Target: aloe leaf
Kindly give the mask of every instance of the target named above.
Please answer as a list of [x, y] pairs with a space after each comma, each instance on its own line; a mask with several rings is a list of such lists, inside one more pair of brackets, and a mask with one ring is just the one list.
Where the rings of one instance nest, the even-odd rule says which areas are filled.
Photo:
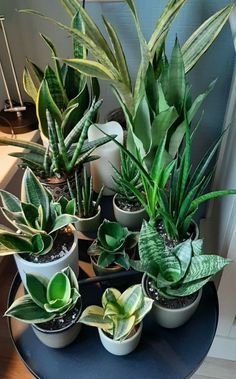
[[38, 90], [34, 83], [34, 82], [27, 67], [25, 67], [23, 73], [23, 86], [25, 91], [33, 100], [36, 103], [37, 96], [37, 92]]
[[182, 48], [182, 52], [184, 63], [186, 73], [191, 70], [200, 58], [207, 50], [211, 45], [217, 37], [228, 19], [235, 5], [231, 4], [225, 7], [217, 12], [205, 21], [190, 37], [185, 43]]
[[35, 303], [30, 297], [30, 295], [25, 295], [20, 298], [14, 301], [14, 302], [8, 309], [5, 313], [5, 316], [9, 316], [24, 322], [25, 323], [35, 324], [48, 321], [54, 318], [56, 314], [50, 314], [41, 308], [37, 305]]
[[120, 80], [124, 81], [124, 82], [131, 91], [131, 81], [127, 65], [125, 56], [122, 47], [121, 43], [116, 32], [109, 21], [104, 17], [103, 16], [103, 20], [107, 31], [114, 49], [116, 61], [117, 61], [117, 69], [119, 70], [120, 74]]
[[26, 284], [27, 290], [29, 293], [32, 299], [40, 308], [44, 309], [44, 305], [47, 301], [47, 290], [48, 280], [45, 278], [38, 276], [37, 277], [34, 275], [30, 274], [26, 274]]

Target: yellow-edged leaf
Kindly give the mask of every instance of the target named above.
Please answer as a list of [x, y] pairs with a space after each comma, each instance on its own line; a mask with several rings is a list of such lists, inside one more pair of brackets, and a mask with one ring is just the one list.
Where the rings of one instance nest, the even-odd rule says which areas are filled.
[[98, 79], [109, 80], [115, 81], [116, 79], [112, 74], [112, 72], [108, 70], [105, 66], [97, 62], [89, 60], [81, 59], [63, 59], [64, 62], [75, 69], [79, 71], [83, 74], [88, 76], [97, 77]]

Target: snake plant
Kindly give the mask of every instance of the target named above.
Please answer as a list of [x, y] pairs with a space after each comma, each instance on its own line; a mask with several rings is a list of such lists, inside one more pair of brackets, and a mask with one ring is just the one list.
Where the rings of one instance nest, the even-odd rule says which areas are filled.
[[28, 292], [29, 293], [15, 300], [5, 313], [4, 316], [8, 316], [30, 324], [37, 324], [49, 321], [62, 316], [74, 308], [77, 302], [80, 297], [78, 283], [75, 275], [71, 268], [67, 267], [60, 272], [58, 272], [49, 280], [38, 275], [26, 274], [26, 287]]
[[58, 230], [62, 229], [71, 223], [77, 222], [78, 218], [74, 216], [75, 210], [75, 201], [62, 198], [57, 202], [53, 201], [52, 196], [48, 190], [40, 183], [30, 169], [27, 169], [24, 174], [21, 186], [21, 200], [5, 190], [0, 190], [0, 196], [2, 203], [1, 210], [2, 214], [17, 232], [13, 232], [0, 227], [0, 256], [12, 254], [21, 254], [42, 255], [48, 253], [51, 249]]
[[131, 263], [133, 268], [145, 272], [152, 281], [153, 285], [161, 296], [168, 298], [180, 297], [190, 295], [196, 292], [201, 288], [218, 272], [223, 269], [231, 261], [217, 255], [212, 255], [204, 254], [202, 247], [202, 240], [199, 239], [194, 241], [190, 239], [175, 245], [174, 247], [169, 247], [164, 241], [162, 237], [153, 226], [144, 221], [141, 229], [139, 241], [139, 251], [140, 261], [132, 261]]
[[88, 177], [86, 166], [83, 169], [83, 175], [79, 176], [77, 170], [75, 173], [75, 187], [74, 191], [68, 179], [67, 182], [71, 199], [75, 199], [75, 214], [80, 218], [89, 218], [93, 216], [97, 213], [98, 207], [100, 203], [104, 187], [101, 188], [98, 194], [96, 201], [93, 201], [93, 182], [92, 177]]
[[111, 137], [105, 137], [89, 142], [85, 142], [87, 137], [87, 133], [94, 115], [101, 105], [102, 101], [100, 100], [96, 102], [94, 100], [90, 108], [76, 125], [72, 129], [66, 137], [63, 133], [63, 128], [52, 115], [49, 110], [46, 111], [49, 136], [49, 146], [45, 147], [37, 143], [3, 137], [0, 138], [0, 144], [9, 145], [23, 148], [29, 150], [29, 153], [21, 152], [11, 153], [10, 156], [20, 158], [22, 162], [20, 166], [29, 167], [40, 177], [45, 179], [54, 177], [66, 179], [76, 168], [81, 168], [84, 163], [99, 157], [94, 156], [89, 157], [96, 147], [103, 145], [111, 139]]
[[149, 311], [151, 310], [153, 301], [143, 295], [141, 285], [134, 285], [122, 293], [120, 293], [116, 288], [109, 288], [103, 293], [102, 300], [102, 307], [96, 306], [95, 305], [89, 306], [84, 310], [78, 322], [91, 326], [94, 326], [101, 329], [110, 336], [109, 337], [116, 341], [122, 341], [128, 338], [135, 326], [139, 324]]
[[97, 264], [102, 267], [108, 267], [113, 264], [117, 264], [123, 267], [128, 270], [130, 268], [128, 251], [136, 246], [137, 242], [137, 233], [133, 233], [129, 232], [127, 228], [122, 226], [118, 223], [104, 220], [98, 229], [97, 238], [88, 250], [88, 254], [93, 257], [97, 257]]
[[[44, 135], [48, 138], [48, 127], [46, 115], [47, 108], [63, 129], [65, 136], [69, 133], [72, 127], [81, 119], [88, 108], [93, 98], [98, 100], [100, 91], [98, 81], [95, 77], [90, 80], [76, 70], [64, 64], [62, 65], [55, 58], [57, 56], [57, 51], [52, 41], [46, 36], [41, 34], [42, 38], [52, 55], [52, 59], [53, 65], [49, 65], [43, 70], [35, 63], [28, 59], [23, 74], [23, 83], [26, 93], [32, 98], [36, 105], [36, 110], [38, 118], [39, 128]], [[86, 51], [80, 43], [73, 39], [73, 50], [74, 58], [82, 59], [86, 59]], [[84, 24], [78, 12], [72, 19], [71, 26], [76, 28], [82, 32], [84, 29]], [[94, 113], [93, 120], [95, 123], [97, 119], [97, 113]]]

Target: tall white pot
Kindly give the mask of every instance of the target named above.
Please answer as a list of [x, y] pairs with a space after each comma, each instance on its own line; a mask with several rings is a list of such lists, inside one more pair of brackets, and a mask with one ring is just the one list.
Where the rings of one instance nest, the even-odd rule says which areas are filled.
[[78, 277], [78, 240], [77, 233], [73, 228], [73, 234], [74, 238], [72, 246], [70, 250], [63, 257], [51, 262], [43, 263], [38, 263], [30, 262], [26, 260], [19, 254], [14, 254], [15, 261], [22, 281], [25, 287], [26, 281], [26, 274], [33, 274], [42, 276], [50, 279], [56, 272], [60, 271], [69, 265]]

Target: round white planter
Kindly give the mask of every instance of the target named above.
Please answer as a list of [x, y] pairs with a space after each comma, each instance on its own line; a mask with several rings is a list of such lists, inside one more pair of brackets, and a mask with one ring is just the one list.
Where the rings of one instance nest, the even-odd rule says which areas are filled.
[[98, 228], [100, 223], [101, 208], [99, 204], [97, 213], [92, 217], [88, 218], [82, 218], [78, 217], [79, 221], [75, 223], [75, 227], [78, 231], [83, 232], [92, 232], [97, 231]]
[[[199, 304], [202, 294], [202, 289], [200, 289], [196, 298], [191, 304], [185, 307], [177, 309], [170, 309], [160, 305], [154, 300], [153, 305], [151, 312], [152, 315], [159, 325], [166, 328], [176, 328], [186, 323], [192, 316], [196, 310]], [[145, 288], [146, 274], [142, 277], [142, 287], [144, 292], [147, 297], [148, 295]]]
[[105, 333], [100, 329], [98, 329], [99, 334], [100, 338], [101, 341], [106, 350], [115, 355], [126, 355], [132, 352], [137, 346], [140, 340], [142, 329], [143, 324], [141, 322], [139, 326], [139, 327], [135, 334], [131, 337], [122, 341], [116, 341], [112, 339], [105, 335]]
[[117, 206], [116, 201], [117, 193], [113, 198], [113, 208], [114, 214], [116, 221], [120, 223], [121, 225], [126, 227], [131, 230], [140, 230], [143, 220], [147, 218], [147, 216], [146, 212], [143, 208], [139, 210], [135, 211], [127, 211], [123, 210]]
[[73, 323], [62, 329], [56, 330], [46, 330], [40, 327], [40, 324], [33, 324], [32, 327], [34, 332], [40, 341], [47, 346], [51, 347], [52, 348], [62, 348], [69, 345], [70, 344], [76, 339], [81, 329], [81, 323], [76, 322], [80, 316], [82, 307], [82, 303], [80, 301], [80, 308], [77, 316]]
[[76, 276], [78, 276], [78, 240], [77, 233], [74, 229], [73, 232], [74, 240], [71, 248], [68, 253], [63, 256], [63, 257], [51, 262], [43, 263], [38, 263], [30, 262], [22, 258], [24, 255], [16, 254], [14, 255], [15, 261], [22, 281], [25, 287], [26, 279], [26, 274], [33, 274], [42, 276], [50, 279], [56, 272], [60, 271], [68, 266], [70, 266], [75, 273]]

